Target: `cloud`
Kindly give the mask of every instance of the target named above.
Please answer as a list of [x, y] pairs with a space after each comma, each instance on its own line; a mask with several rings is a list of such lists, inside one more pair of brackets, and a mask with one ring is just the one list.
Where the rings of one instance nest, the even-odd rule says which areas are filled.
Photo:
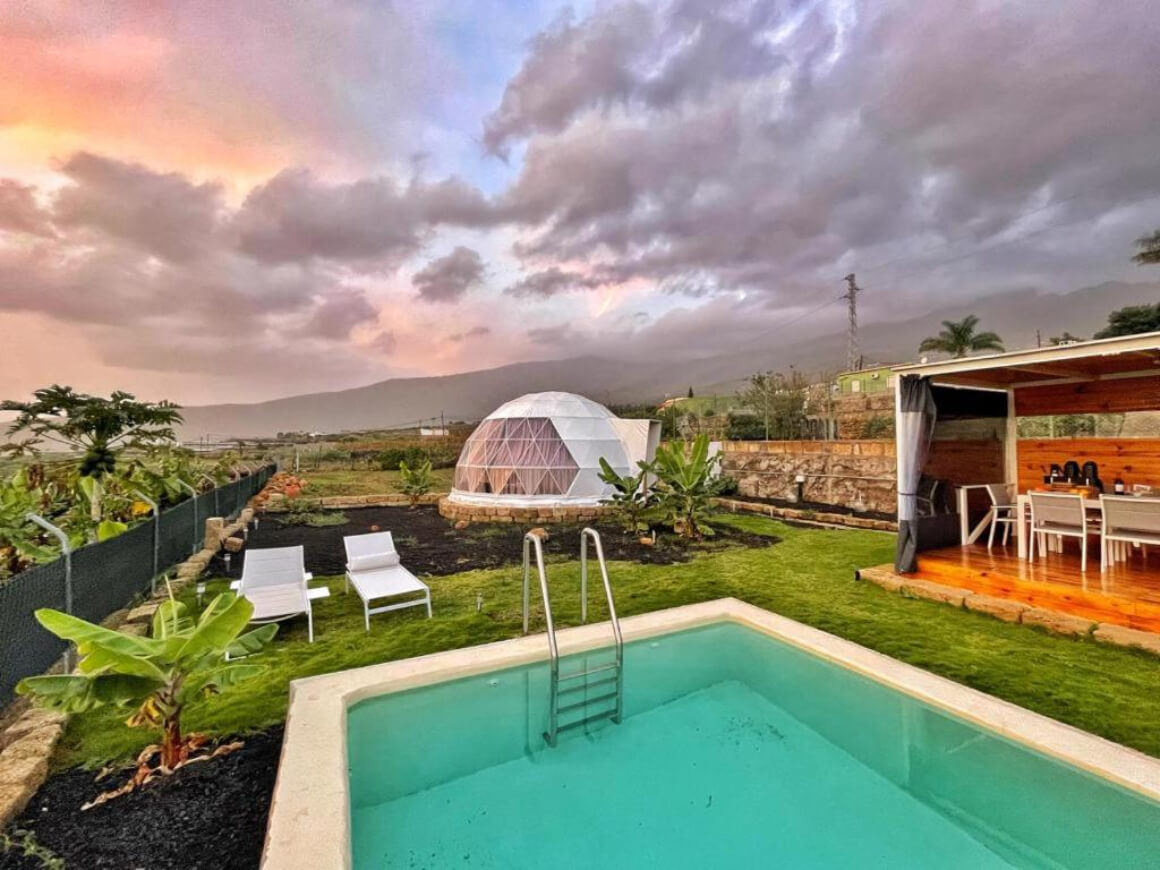
[[532, 273], [504, 289], [504, 293], [519, 298], [537, 297], [542, 298], [549, 298], [558, 294], [583, 289], [593, 289], [607, 282], [555, 267]]
[[[1126, 203], [1160, 197], [1160, 176], [1154, 172], [1156, 129], [1160, 129], [1160, 71], [1149, 59], [1155, 33], [1145, 0], [1129, 0], [1112, 14], [1093, 0], [1067, 0], [1049, 16], [1027, 8], [973, 2], [955, 8], [951, 27], [946, 6], [887, 3], [868, 6], [801, 6], [771, 2], [712, 3], [691, 0], [647, 9], [623, 3], [560, 26], [538, 40], [489, 119], [492, 148], [523, 141], [527, 148], [516, 179], [497, 206], [527, 229], [515, 252], [531, 264], [571, 263], [617, 281], [646, 280], [676, 292], [708, 295], [746, 289], [786, 305], [811, 297], [849, 271], [887, 261], [922, 263], [926, 249], [961, 257], [1037, 228], [1032, 213], [1046, 225], [1105, 220]], [[997, 278], [982, 255], [938, 279], [944, 289], [962, 296], [991, 291]], [[536, 71], [567, 70], [566, 101], [535, 100]], [[582, 62], [594, 44], [614, 58], [615, 78]], [[1039, 267], [1030, 275], [999, 274], [1010, 281], [1088, 280]], [[1084, 247], [1093, 272], [1119, 260], [1093, 241]], [[616, 41], [611, 21], [642, 13], [649, 21]], [[890, 292], [913, 303], [933, 290], [921, 281]], [[1047, 236], [1026, 247], [1045, 245], [1066, 254], [1065, 244]], [[889, 283], [890, 272], [879, 270], [870, 276]]]
[[558, 345], [566, 343], [575, 336], [571, 327], [568, 323], [551, 326], [534, 328], [527, 330], [527, 336], [533, 343], [541, 345]]
[[40, 236], [51, 236], [52, 232], [49, 216], [41, 208], [36, 199], [35, 188], [12, 179], [0, 179], [0, 232], [17, 233]]
[[378, 311], [367, 299], [364, 291], [348, 288], [338, 288], [322, 296], [303, 327], [302, 332], [308, 336], [337, 340], [346, 339], [357, 325], [377, 319]]
[[452, 252], [445, 256], [432, 261], [412, 277], [412, 284], [417, 289], [419, 298], [429, 302], [454, 302], [459, 300], [473, 287], [478, 285], [484, 278], [484, 266], [480, 255], [474, 250], [458, 245]]
[[454, 333], [447, 336], [445, 340], [452, 343], [456, 343], [473, 339], [481, 338], [492, 334], [492, 330], [488, 327], [484, 326], [476, 326], [466, 331]]

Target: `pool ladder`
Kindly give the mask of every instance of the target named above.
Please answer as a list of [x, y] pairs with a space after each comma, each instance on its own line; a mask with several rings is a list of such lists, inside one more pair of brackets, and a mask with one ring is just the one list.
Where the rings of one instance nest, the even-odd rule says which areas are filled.
[[[543, 735], [547, 743], [554, 748], [559, 734], [608, 718], [615, 723], [620, 723], [623, 711], [623, 640], [599, 533], [591, 528], [584, 528], [580, 536], [581, 583], [581, 622], [587, 623], [588, 541], [594, 543], [608, 606], [615, 645], [615, 661], [561, 676], [559, 669], [559, 653], [551, 608], [549, 588], [540, 537], [531, 533], [525, 534], [523, 550], [523, 634], [528, 635], [529, 621], [531, 553], [534, 549], [544, 607], [550, 656], [550, 684], [548, 729]], [[603, 690], [596, 697], [589, 697], [588, 692], [595, 689]], [[569, 718], [564, 724], [560, 722], [561, 717]], [[570, 718], [575, 713], [581, 714], [577, 719]]]

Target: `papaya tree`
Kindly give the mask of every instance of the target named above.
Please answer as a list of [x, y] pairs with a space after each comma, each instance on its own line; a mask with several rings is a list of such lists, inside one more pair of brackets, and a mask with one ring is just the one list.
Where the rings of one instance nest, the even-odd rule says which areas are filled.
[[245, 632], [253, 611], [251, 602], [228, 592], [215, 597], [196, 620], [183, 602], [170, 598], [154, 614], [151, 638], [122, 633], [49, 608], [35, 611], [40, 624], [62, 639], [74, 642], [81, 657], [75, 674], [27, 677], [17, 685], [16, 693], [30, 695], [38, 704], [74, 714], [109, 706], [133, 709], [126, 725], [157, 729], [161, 743], [148, 747], [139, 757], [136, 775], [122, 788], [97, 798], [99, 803], [162, 775], [167, 775], [190, 761], [215, 756], [241, 745], [233, 744], [206, 752], [207, 737], [183, 732], [182, 715], [190, 702], [216, 694], [263, 671], [260, 665], [229, 660], [254, 654], [271, 641], [278, 626], [269, 624]]
[[92, 520], [97, 524], [102, 520], [102, 480], [116, 470], [118, 451], [126, 448], [143, 449], [174, 442], [175, 438], [173, 427], [182, 421], [179, 406], [167, 401], [156, 403], [138, 401], [132, 394], [116, 390], [108, 399], [75, 392], [71, 387], [54, 385], [34, 392], [34, 400], [29, 403], [9, 400], [0, 403], [0, 410], [18, 413], [7, 430], [10, 436], [27, 435], [24, 441], [15, 441], [7, 448], [13, 452], [36, 453], [51, 445], [80, 454], [79, 471], [81, 477], [93, 479], [90, 502]]

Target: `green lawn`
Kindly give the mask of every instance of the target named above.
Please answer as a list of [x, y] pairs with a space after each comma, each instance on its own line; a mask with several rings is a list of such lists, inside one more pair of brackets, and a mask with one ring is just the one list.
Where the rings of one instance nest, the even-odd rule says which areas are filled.
[[[794, 528], [759, 517], [729, 516], [719, 520], [784, 539], [765, 550], [736, 548], [701, 556], [686, 564], [664, 567], [615, 562], [609, 566], [620, 612], [623, 616], [732, 595], [1121, 743], [1160, 756], [1160, 694], [1157, 690], [1160, 662], [1145, 654], [1056, 636], [943, 605], [905, 598], [853, 579], [853, 569], [890, 560], [894, 537], [875, 532]], [[222, 733], [262, 728], [284, 719], [290, 679], [512, 637], [520, 633], [520, 568], [513, 567], [431, 578], [435, 618], [427, 621], [418, 609], [374, 617], [370, 634], [365, 634], [357, 596], [342, 594], [342, 578], [321, 579], [332, 587], [332, 597], [315, 603], [316, 643], [307, 644], [304, 620], [285, 627], [263, 658], [269, 673], [188, 711], [186, 727]], [[123, 712], [100, 711], [72, 718], [58, 763], [91, 765], [130, 755], [148, 740], [148, 733], [122, 727]], [[576, 624], [580, 604], [563, 591], [579, 586], [577, 563], [553, 564], [552, 586], [561, 591], [554, 605], [559, 624]], [[593, 586], [591, 608], [600, 614], [599, 590]], [[476, 611], [477, 594], [483, 597], [482, 611]]]
[[[346, 495], [356, 496], [400, 492], [398, 471], [331, 469], [323, 469], [316, 471], [304, 470], [298, 475], [308, 482], [304, 495], [308, 497], [324, 497]], [[450, 491], [453, 468], [432, 470], [433, 491], [445, 492]]]

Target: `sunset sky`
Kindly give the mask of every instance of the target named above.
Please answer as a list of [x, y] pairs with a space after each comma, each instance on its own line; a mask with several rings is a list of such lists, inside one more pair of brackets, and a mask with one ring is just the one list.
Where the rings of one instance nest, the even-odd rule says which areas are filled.
[[355, 386], [394, 376], [465, 371], [514, 361], [575, 356], [708, 355], [757, 339], [785, 341], [842, 329], [844, 311], [835, 304], [798, 319], [842, 292], [841, 276], [857, 270], [866, 321], [908, 316], [961, 300], [1028, 287], [1065, 291], [1106, 280], [1156, 280], [1160, 275], [1130, 264], [1133, 239], [1160, 226], [1160, 21], [1154, 0], [1022, 2], [730, 2], [706, 0], [557, 4], [533, 0], [94, 2], [14, 2], [0, 7], [0, 398], [15, 398], [53, 381], [101, 393], [118, 388], [185, 403], [234, 402]]

